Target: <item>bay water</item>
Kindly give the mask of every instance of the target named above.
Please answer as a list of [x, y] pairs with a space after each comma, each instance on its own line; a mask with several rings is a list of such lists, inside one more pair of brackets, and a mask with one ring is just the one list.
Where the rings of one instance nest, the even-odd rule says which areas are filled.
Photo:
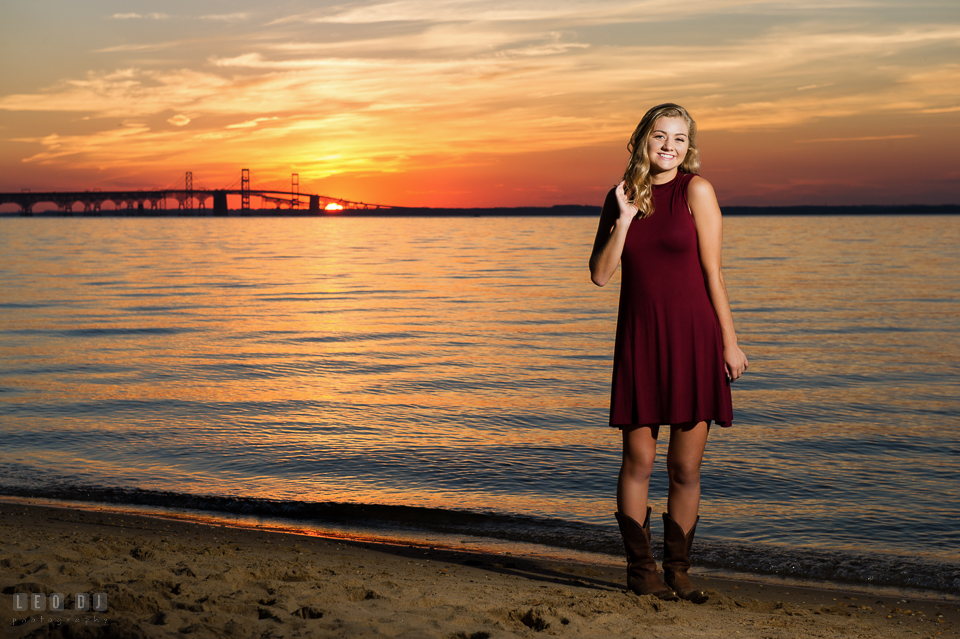
[[[316, 218], [0, 218], [0, 494], [183, 513], [390, 539], [566, 553], [595, 553], [622, 562], [614, 499], [621, 435], [606, 424], [620, 276], [602, 289], [590, 284], [587, 264], [597, 220], [586, 217], [331, 217]], [[703, 568], [952, 594], [960, 591], [960, 441], [960, 218], [950, 216], [728, 217], [724, 220], [724, 272], [741, 345], [752, 365], [733, 387], [735, 426], [712, 429], [703, 468], [703, 497], [694, 562]], [[655, 514], [666, 508], [666, 478], [661, 454], [650, 489]]]

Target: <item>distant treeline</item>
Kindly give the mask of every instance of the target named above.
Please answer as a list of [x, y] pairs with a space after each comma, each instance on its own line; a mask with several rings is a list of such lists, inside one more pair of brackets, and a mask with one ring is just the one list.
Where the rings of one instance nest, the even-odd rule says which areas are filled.
[[[346, 209], [338, 211], [322, 211], [318, 214], [304, 209], [274, 209], [228, 210], [227, 217], [345, 217], [542, 217], [575, 216], [598, 217], [600, 206], [572, 205], [556, 205], [549, 207], [440, 208], [395, 207], [374, 209]], [[900, 205], [828, 206], [778, 206], [756, 207], [730, 206], [721, 207], [725, 216], [786, 216], [891, 215], [951, 215], [960, 214], [960, 204], [950, 205]], [[214, 217], [213, 211], [209, 209], [184, 210], [176, 209], [153, 211], [149, 210], [121, 209], [96, 213], [48, 211], [32, 213], [33, 216], [54, 217]], [[19, 217], [18, 212], [0, 213], [2, 217]]]
[[[744, 216], [748, 215], [761, 216], [784, 215], [794, 216], [803, 215], [941, 215], [960, 214], [960, 205], [909, 205], [885, 206], [875, 205], [873, 206], [791, 206], [745, 207], [731, 206], [721, 207], [724, 215]], [[397, 208], [374, 210], [344, 210], [335, 215], [368, 216], [584, 216], [597, 217], [600, 212], [600, 206], [572, 205], [557, 205], [550, 207], [460, 208]]]
[[960, 205], [864, 205], [860, 206], [788, 206], [752, 207], [724, 206], [722, 210], [724, 215], [787, 215], [792, 216], [815, 215], [945, 215], [960, 214]]

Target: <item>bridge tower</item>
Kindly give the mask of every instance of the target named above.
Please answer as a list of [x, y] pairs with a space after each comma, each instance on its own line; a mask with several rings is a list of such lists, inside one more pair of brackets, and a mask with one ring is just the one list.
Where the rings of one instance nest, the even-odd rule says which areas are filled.
[[193, 175], [192, 171], [187, 171], [185, 175], [185, 196], [184, 205], [186, 209], [191, 210], [193, 209]]
[[250, 210], [250, 174], [249, 169], [242, 169], [241, 182], [241, 210]]
[[299, 200], [299, 173], [293, 173], [291, 179], [292, 206], [292, 208], [297, 209], [299, 208], [300, 201]]

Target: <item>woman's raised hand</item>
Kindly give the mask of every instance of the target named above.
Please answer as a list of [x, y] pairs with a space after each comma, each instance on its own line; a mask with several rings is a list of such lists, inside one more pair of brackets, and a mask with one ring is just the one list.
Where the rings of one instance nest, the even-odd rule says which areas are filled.
[[616, 197], [619, 207], [621, 220], [622, 219], [632, 220], [638, 213], [638, 207], [629, 201], [629, 198], [626, 193], [625, 181], [621, 181], [617, 186], [615, 192]]
[[598, 229], [590, 259], [591, 280], [599, 286], [604, 286], [615, 272], [620, 261], [626, 235], [634, 218], [637, 214], [638, 208], [630, 202], [625, 190], [625, 182], [621, 181], [612, 192], [608, 192], [605, 198], [600, 217]]

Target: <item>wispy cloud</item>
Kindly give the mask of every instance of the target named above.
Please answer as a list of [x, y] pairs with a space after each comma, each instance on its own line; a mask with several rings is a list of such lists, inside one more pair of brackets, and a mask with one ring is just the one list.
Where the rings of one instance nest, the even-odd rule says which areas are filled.
[[142, 43], [115, 45], [93, 50], [97, 53], [116, 53], [131, 52], [156, 51], [173, 48], [183, 43], [173, 41], [172, 42]]
[[[142, 19], [151, 20], [167, 20], [173, 18], [170, 14], [155, 12], [149, 13], [116, 13], [111, 15], [110, 18], [116, 20], [138, 20]], [[209, 21], [238, 22], [250, 19], [251, 15], [249, 12], [234, 12], [236, 13], [216, 14], [206, 14], [197, 16], [196, 19]]]
[[198, 18], [202, 20], [232, 22], [244, 21], [250, 19], [251, 14], [246, 12], [236, 12], [238, 13], [220, 14], [214, 14], [202, 15]]
[[846, 137], [818, 138], [816, 139], [800, 139], [795, 141], [799, 143], [812, 143], [835, 142], [848, 142], [871, 141], [896, 140], [901, 139], [910, 139], [920, 137], [915, 134], [900, 134], [898, 135], [870, 136]]
[[[954, 107], [942, 72], [921, 75], [905, 65], [873, 69], [870, 90], [847, 91], [838, 80], [852, 72], [842, 61], [890, 53], [892, 44], [943, 42], [959, 32], [944, 28], [925, 33], [910, 31], [858, 35], [849, 42], [800, 32], [790, 35], [779, 33], [721, 47], [631, 45], [602, 50], [575, 40], [575, 34], [516, 32], [473, 27], [463, 57], [448, 54], [464, 36], [459, 27], [439, 25], [409, 38], [406, 57], [362, 57], [365, 52], [348, 47], [333, 48], [323, 57], [300, 55], [294, 46], [270, 46], [275, 53], [253, 52], [211, 57], [201, 69], [122, 69], [66, 81], [41, 92], [0, 97], [0, 110], [76, 111], [103, 117], [147, 116], [171, 110], [205, 116], [206, 127], [255, 128], [256, 118], [222, 124], [222, 117], [257, 113], [285, 119], [284, 131], [306, 122], [353, 121], [352, 133], [371, 127], [396, 131], [394, 153], [415, 144], [441, 153], [444, 146], [457, 150], [498, 140], [513, 140], [512, 149], [551, 149], [622, 136], [624, 123], [636, 118], [640, 103], [663, 96], [697, 105], [694, 111], [704, 130], [789, 127], [831, 116], [876, 113], [902, 105], [903, 111]], [[424, 40], [448, 51], [445, 55], [421, 52]], [[419, 131], [427, 121], [437, 134], [425, 142]], [[392, 51], [404, 46], [403, 36], [388, 35]], [[794, 87], [815, 85], [821, 90], [797, 92]], [[819, 83], [801, 82], [815, 76]], [[819, 60], [832, 60], [826, 69]]]
[[[78, 145], [82, 138], [95, 154], [101, 150], [110, 149], [112, 154], [118, 146], [128, 145], [145, 135], [151, 133], [149, 127], [142, 126], [125, 126], [82, 136], [53, 134], [39, 138], [15, 138], [14, 141], [38, 143], [43, 146], [44, 150], [22, 160], [25, 163], [48, 163], [55, 160], [76, 155]], [[135, 154], [121, 153], [128, 159]]]
[[[461, 112], [484, 113], [496, 119], [506, 105], [524, 111], [523, 100], [538, 95], [539, 121], [560, 116], [594, 119], [634, 104], [638, 87], [644, 93], [697, 101], [714, 120], [710, 127], [739, 126], [731, 111], [740, 111], [743, 121], [768, 126], [787, 126], [821, 116], [825, 111], [874, 112], [901, 103], [905, 86], [912, 87], [910, 109], [953, 108], [955, 90], [944, 84], [943, 72], [921, 76], [894, 55], [919, 43], [926, 45], [960, 40], [960, 29], [951, 27], [855, 35], [845, 38], [807, 33], [776, 33], [724, 46], [624, 46], [600, 49], [577, 40], [576, 33], [509, 32], [472, 26], [468, 35], [457, 25], [438, 25], [425, 32], [382, 38], [383, 55], [371, 57], [365, 43], [268, 44], [266, 50], [210, 57], [205, 65], [191, 69], [124, 69], [111, 72], [89, 72], [85, 78], [64, 81], [39, 93], [0, 96], [0, 110], [82, 111], [105, 117], [130, 113], [151, 114], [170, 109], [217, 113], [248, 113], [252, 107], [276, 113], [291, 110], [326, 112], [326, 100], [394, 110], [391, 106], [440, 109], [456, 104]], [[857, 91], [847, 90], [839, 79], [849, 77], [863, 61], [881, 57], [890, 64], [859, 74]], [[817, 87], [816, 98], [804, 96]], [[604, 94], [602, 108], [596, 97]]]
[[149, 13], [145, 14], [133, 13], [117, 13], [110, 16], [112, 19], [119, 20], [140, 19], [163, 20], [169, 19], [171, 16], [164, 13]]
[[279, 118], [275, 116], [271, 117], [261, 117], [239, 123], [228, 125], [225, 127], [228, 129], [233, 129], [250, 128], [258, 126], [259, 123], [264, 122], [278, 120]]
[[932, 108], [922, 109], [921, 112], [925, 114], [934, 114], [951, 113], [960, 112], [960, 106], [952, 106], [954, 107], [936, 108]]
[[395, 0], [390, 2], [347, 3], [324, 10], [298, 15], [295, 19], [319, 22], [357, 24], [373, 24], [406, 22], [438, 24], [472, 22], [501, 23], [520, 22], [553, 25], [564, 23], [574, 26], [612, 23], [617, 21], [630, 23], [653, 22], [701, 13], [711, 14], [720, 11], [730, 11], [768, 3], [749, 0], [718, 2], [714, 0], [689, 0], [681, 10], [672, 0], [596, 0], [592, 1], [580, 0], [560, 2], [537, 0], [520, 4], [506, 0], [436, 0], [432, 2], [417, 0]]

